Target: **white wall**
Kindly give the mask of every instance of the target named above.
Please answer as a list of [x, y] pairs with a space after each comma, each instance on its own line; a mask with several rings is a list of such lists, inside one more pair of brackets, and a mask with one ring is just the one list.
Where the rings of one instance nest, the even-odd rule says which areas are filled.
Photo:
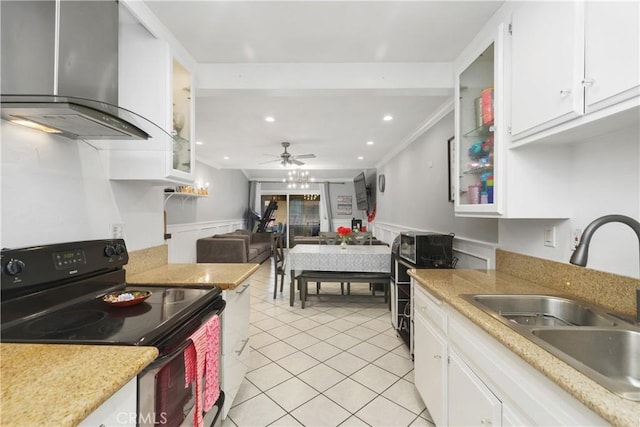
[[[576, 228], [583, 229], [593, 220], [603, 215], [612, 214], [622, 214], [640, 220], [640, 135], [637, 125], [604, 136], [600, 135], [587, 140], [577, 141], [571, 144], [573, 162], [565, 166], [571, 169], [571, 202], [573, 213], [569, 220], [500, 220], [499, 237], [499, 245], [503, 249], [547, 259], [568, 263], [571, 255], [570, 247], [571, 233]], [[587, 267], [595, 269], [632, 277], [640, 277], [638, 238], [628, 226], [614, 223], [604, 226], [595, 233], [591, 242]], [[556, 248], [544, 247], [544, 230], [546, 226], [556, 226]]]
[[196, 182], [203, 186], [208, 183], [209, 194], [207, 198], [188, 199], [172, 198], [167, 201], [165, 209], [167, 213], [167, 223], [170, 225], [196, 223], [213, 221], [242, 219], [245, 211], [248, 207], [249, 191], [249, 184], [247, 178], [240, 170], [218, 169], [201, 162], [196, 162], [195, 177]]
[[124, 224], [124, 235], [129, 251], [162, 244], [162, 189], [143, 183], [113, 183], [108, 180], [99, 152], [84, 143], [25, 129], [2, 121], [0, 125], [2, 138], [1, 185], [2, 191], [1, 220], [2, 226], [0, 240], [2, 247], [21, 247], [33, 245], [92, 239], [111, 238], [111, 224]]
[[400, 228], [423, 230], [444, 233], [454, 232], [457, 237], [494, 243], [498, 243], [498, 223], [496, 219], [460, 218], [454, 216], [454, 204], [448, 201], [448, 158], [447, 141], [454, 134], [454, 125], [453, 112], [451, 112], [378, 170], [378, 174], [385, 174], [386, 188], [384, 193], [377, 192], [377, 207], [376, 222], [390, 224]]

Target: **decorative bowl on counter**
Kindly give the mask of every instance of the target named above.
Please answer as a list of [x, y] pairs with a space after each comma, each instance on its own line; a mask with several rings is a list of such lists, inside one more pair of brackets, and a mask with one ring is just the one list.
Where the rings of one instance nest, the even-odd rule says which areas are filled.
[[125, 291], [121, 291], [105, 294], [102, 298], [103, 301], [112, 306], [121, 307], [125, 307], [135, 305], [141, 303], [151, 296], [153, 294], [148, 291], [126, 290]]

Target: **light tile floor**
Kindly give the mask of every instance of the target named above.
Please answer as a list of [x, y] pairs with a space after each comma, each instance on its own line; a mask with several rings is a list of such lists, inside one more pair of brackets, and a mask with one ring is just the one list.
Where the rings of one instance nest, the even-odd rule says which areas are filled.
[[253, 276], [251, 291], [251, 332], [250, 343], [252, 354], [248, 372], [222, 426], [434, 426], [413, 383], [413, 364], [407, 348], [391, 327], [389, 310], [382, 297], [372, 297], [366, 284], [352, 285], [352, 296], [339, 296], [339, 284], [323, 284], [318, 298], [311, 286], [306, 308], [302, 311], [298, 299], [293, 307], [289, 306], [288, 279], [286, 275], [284, 292], [273, 299], [274, 274], [271, 262], [267, 260]]

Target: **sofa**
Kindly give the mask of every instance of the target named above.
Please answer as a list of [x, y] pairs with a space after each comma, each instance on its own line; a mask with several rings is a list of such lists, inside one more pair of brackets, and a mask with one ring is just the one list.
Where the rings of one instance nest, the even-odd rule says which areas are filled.
[[271, 233], [254, 233], [247, 230], [237, 230], [233, 232], [206, 237], [198, 239], [196, 243], [197, 247], [197, 263], [261, 263], [270, 258], [272, 250], [272, 244]]

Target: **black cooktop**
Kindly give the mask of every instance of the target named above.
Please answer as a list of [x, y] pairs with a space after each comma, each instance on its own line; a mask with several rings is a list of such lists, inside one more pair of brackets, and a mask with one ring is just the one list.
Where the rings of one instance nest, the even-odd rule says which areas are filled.
[[137, 345], [155, 345], [158, 339], [173, 329], [175, 324], [180, 324], [202, 308], [210, 304], [219, 297], [220, 289], [207, 289], [175, 288], [132, 286], [132, 290], [151, 291], [152, 295], [145, 301], [139, 304], [127, 307], [118, 307], [112, 306], [103, 301], [100, 296], [87, 301], [82, 301], [63, 308], [49, 310], [18, 322], [7, 328], [2, 328], [2, 342], [28, 342]]
[[[219, 288], [197, 288], [157, 286], [153, 284], [127, 286], [123, 266], [129, 260], [123, 240], [76, 242], [11, 250], [2, 250], [2, 290], [0, 340], [6, 342], [144, 345], [160, 346], [178, 332], [183, 334], [196, 329], [202, 319], [210, 313], [225, 308]], [[112, 306], [101, 299], [104, 293], [125, 290], [151, 291], [151, 296], [142, 303], [126, 307]]]

